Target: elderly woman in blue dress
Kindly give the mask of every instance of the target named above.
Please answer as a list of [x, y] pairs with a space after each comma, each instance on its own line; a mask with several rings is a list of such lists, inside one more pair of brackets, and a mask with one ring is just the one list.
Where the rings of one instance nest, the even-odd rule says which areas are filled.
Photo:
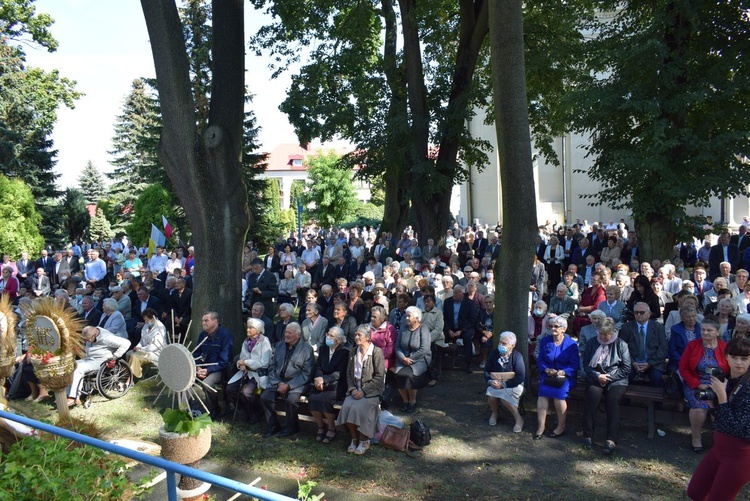
[[404, 313], [405, 326], [399, 332], [395, 348], [397, 362], [395, 372], [397, 380], [397, 384], [403, 403], [402, 412], [410, 413], [415, 411], [418, 390], [425, 387], [427, 382], [426, 372], [431, 360], [431, 334], [429, 328], [422, 323], [422, 310], [414, 306], [408, 306]]
[[499, 335], [498, 346], [490, 353], [484, 374], [487, 385], [486, 395], [491, 414], [489, 421], [489, 426], [496, 426], [499, 414], [500, 404], [511, 413], [515, 422], [512, 429], [514, 433], [521, 433], [524, 423], [518, 409], [519, 401], [524, 389], [525, 373], [525, 367], [522, 354], [515, 350], [517, 340], [516, 335], [508, 330]]
[[576, 385], [578, 368], [580, 363], [577, 343], [566, 334], [567, 320], [561, 317], [556, 317], [547, 321], [552, 335], [541, 338], [539, 346], [539, 354], [537, 362], [540, 378], [537, 406], [538, 428], [533, 438], [537, 440], [541, 439], [545, 431], [547, 412], [552, 400], [558, 418], [556, 427], [548, 436], [552, 438], [557, 438], [564, 434], [566, 427], [567, 397], [570, 390]]

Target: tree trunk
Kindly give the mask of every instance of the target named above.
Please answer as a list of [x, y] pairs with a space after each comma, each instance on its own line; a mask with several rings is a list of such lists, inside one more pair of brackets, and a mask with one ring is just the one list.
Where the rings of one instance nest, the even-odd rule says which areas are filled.
[[387, 180], [384, 184], [385, 188], [384, 216], [380, 227], [382, 231], [401, 235], [400, 234], [408, 224], [409, 209], [408, 204], [408, 196], [405, 191], [403, 182], [392, 181], [390, 177], [393, 169], [386, 169], [385, 176]]
[[202, 134], [198, 129], [189, 73], [189, 63], [175, 0], [142, 0], [142, 6], [151, 42], [163, 120], [159, 157], [185, 210], [192, 232], [195, 249], [195, 268], [191, 333], [194, 338], [201, 329], [200, 318], [205, 311], [217, 311], [222, 324], [232, 331], [237, 346], [245, 336], [241, 315], [241, 261], [242, 247], [250, 222], [246, 189], [242, 176], [241, 160], [244, 95], [244, 21], [242, 0], [222, 0], [213, 2], [213, 67], [212, 90], [208, 126]]
[[[527, 328], [530, 275], [534, 256], [533, 243], [536, 231], [537, 220], [525, 77], [522, 0], [504, 0], [490, 2], [489, 14], [491, 59], [494, 92], [495, 118], [499, 149], [503, 218], [503, 243], [495, 269], [496, 297], [495, 324], [501, 330], [510, 330], [518, 336], [516, 349], [520, 350], [528, 368], [527, 337]], [[495, 344], [499, 336], [494, 336]]]
[[415, 225], [421, 242], [424, 246], [430, 237], [439, 243], [450, 223], [450, 203], [453, 185], [458, 169], [458, 156], [462, 138], [465, 133], [465, 124], [469, 111], [472, 83], [480, 51], [488, 31], [488, 6], [486, 0], [460, 0], [459, 39], [447, 108], [447, 118], [442, 126], [440, 143], [434, 168], [434, 172], [429, 175], [429, 184], [417, 184], [412, 187], [412, 202], [415, 212]]
[[674, 222], [665, 214], [645, 214], [644, 220], [636, 219], [635, 224], [635, 228], [642, 262], [650, 262], [654, 259], [664, 260], [665, 259], [673, 259], [674, 255], [674, 246], [678, 242], [674, 232]]

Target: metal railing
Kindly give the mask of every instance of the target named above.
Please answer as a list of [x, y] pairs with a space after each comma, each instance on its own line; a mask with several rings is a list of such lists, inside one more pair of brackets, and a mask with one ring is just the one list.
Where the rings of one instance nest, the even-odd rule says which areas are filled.
[[38, 421], [0, 410], [0, 417], [23, 424], [32, 428], [46, 432], [112, 453], [164, 470], [166, 473], [168, 501], [177, 501], [177, 486], [175, 474], [183, 475], [220, 487], [263, 500], [274, 501], [291, 501], [295, 499], [289, 497], [200, 470], [186, 466], [107, 442]]

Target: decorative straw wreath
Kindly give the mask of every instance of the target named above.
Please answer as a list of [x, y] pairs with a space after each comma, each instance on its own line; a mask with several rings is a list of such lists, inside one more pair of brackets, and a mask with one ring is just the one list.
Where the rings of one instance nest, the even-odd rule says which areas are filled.
[[75, 313], [55, 304], [53, 298], [42, 298], [33, 301], [26, 311], [27, 337], [29, 341], [30, 360], [41, 385], [53, 391], [64, 390], [72, 381], [72, 376], [76, 366], [75, 357], [81, 348], [80, 331], [84, 323], [75, 317]]
[[16, 326], [16, 317], [8, 294], [4, 294], [0, 296], [0, 379], [8, 378], [11, 374], [14, 366], [17, 347]]

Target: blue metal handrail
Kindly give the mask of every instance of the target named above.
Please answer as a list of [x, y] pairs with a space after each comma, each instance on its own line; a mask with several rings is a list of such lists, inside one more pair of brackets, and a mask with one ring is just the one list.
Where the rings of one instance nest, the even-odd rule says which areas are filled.
[[25, 417], [0, 410], [0, 417], [43, 431], [115, 454], [129, 458], [145, 464], [159, 468], [166, 471], [167, 488], [169, 501], [177, 501], [176, 482], [175, 475], [176, 473], [218, 486], [263, 500], [274, 501], [291, 501], [295, 499], [283, 495], [259, 488], [204, 471], [176, 463], [94, 438]]

